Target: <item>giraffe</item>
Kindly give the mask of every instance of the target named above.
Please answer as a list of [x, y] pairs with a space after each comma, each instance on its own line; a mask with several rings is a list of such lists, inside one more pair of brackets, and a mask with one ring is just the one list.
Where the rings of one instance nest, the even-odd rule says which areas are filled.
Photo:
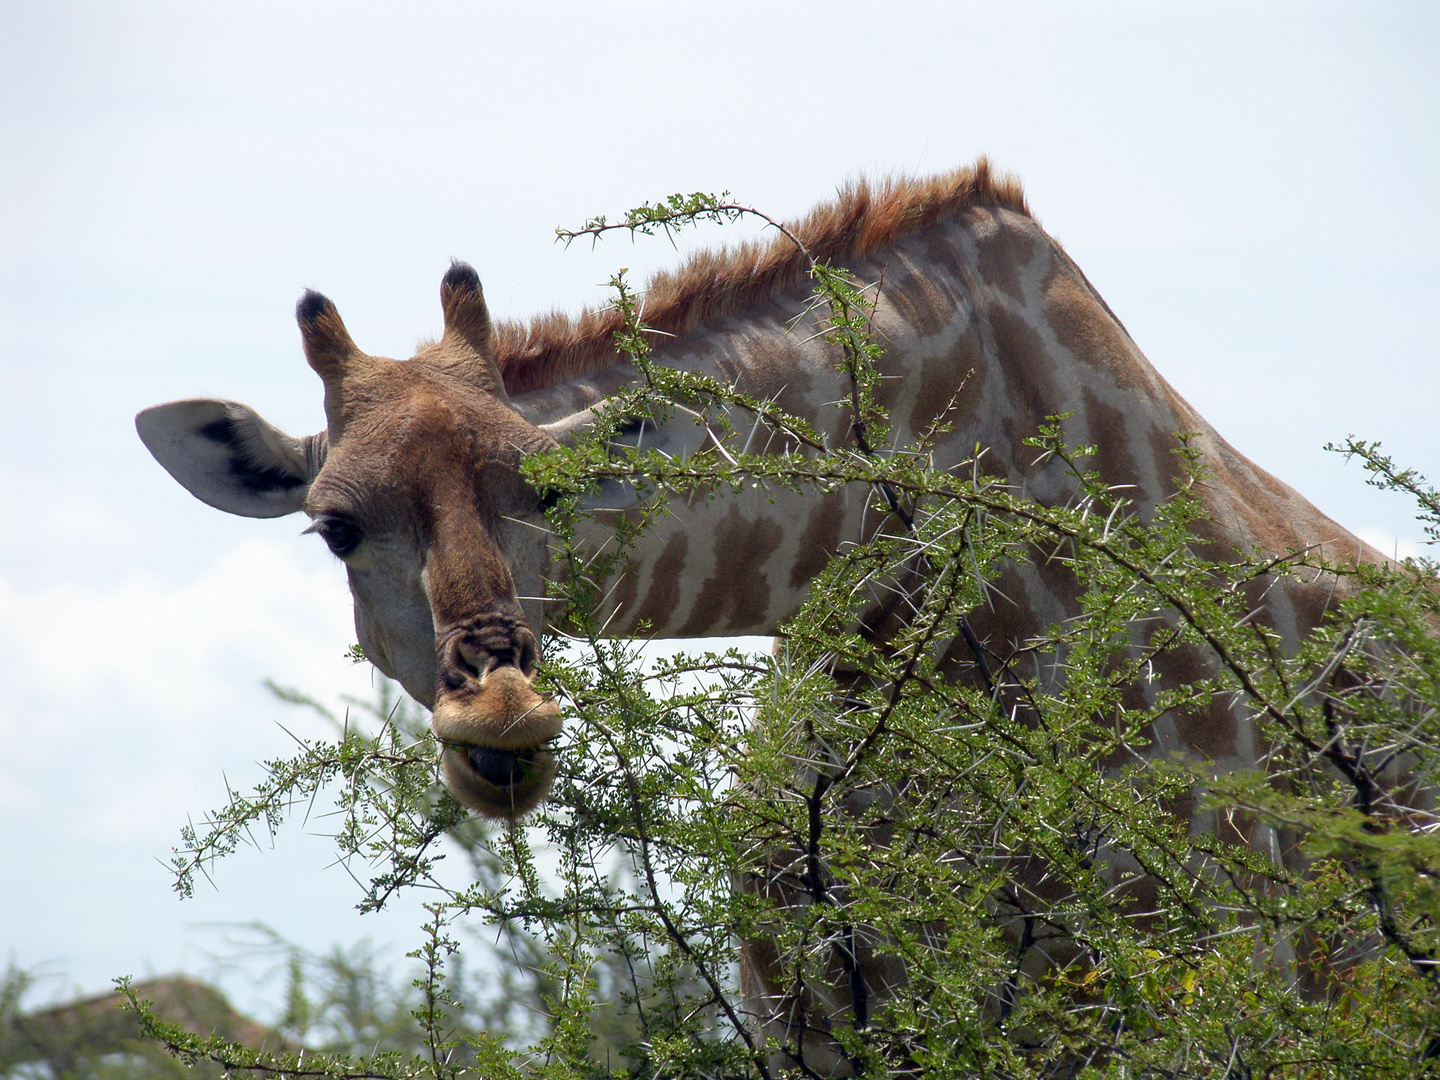
[[[541, 803], [559, 766], [548, 744], [562, 730], [558, 708], [535, 691], [550, 557], [539, 498], [517, 472], [522, 457], [566, 441], [590, 424], [597, 406], [639, 377], [614, 349], [617, 314], [550, 315], [523, 326], [492, 321], [475, 270], [455, 262], [442, 280], [443, 335], [405, 362], [364, 354], [351, 339], [333, 303], [307, 291], [296, 309], [305, 356], [324, 384], [325, 429], [306, 438], [291, 437], [235, 401], [185, 400], [146, 409], [136, 419], [138, 434], [159, 462], [196, 497], [226, 512], [266, 518], [301, 511], [348, 571], [359, 642], [375, 665], [431, 710], [445, 784], [478, 815], [513, 820]], [[854, 184], [791, 229], [812, 255], [845, 267], [860, 281], [882, 283], [872, 321], [885, 347], [879, 396], [901, 443], [947, 418], [953, 431], [934, 447], [937, 467], [956, 466], [984, 446], [991, 467], [1041, 500], [1064, 500], [1073, 483], [1055, 464], [1038, 465], [1023, 441], [1049, 416], [1067, 413], [1067, 438], [1100, 447], [1096, 465], [1105, 484], [1126, 485], [1142, 515], [1169, 495], [1178, 479], [1177, 432], [1195, 433], [1214, 548], [1318, 549], [1335, 562], [1380, 556], [1229, 445], [1160, 377], [1076, 265], [1032, 217], [1020, 187], [981, 162], [931, 179]], [[610, 633], [662, 638], [773, 634], [799, 608], [810, 582], [841, 544], [874, 528], [877, 510], [863, 499], [776, 491], [772, 501], [738, 495], [678, 506], [640, 537], [602, 614]], [[649, 282], [644, 306], [658, 364], [707, 373], [807, 420], [836, 444], [852, 438], [849, 415], [831, 404], [848, 396], [847, 378], [807, 310], [806, 260], [793, 243], [777, 240], [699, 256]], [[1027, 639], [1073, 614], [1075, 598], [1042, 569], [1021, 566], [1005, 585], [1012, 604], [974, 617], [976, 631], [993, 649]], [[1254, 765], [1263, 750], [1242, 718], [1218, 707], [1157, 724], [1157, 748], [1192, 750], [1225, 769]], [[1265, 618], [1292, 644], [1322, 619], [1332, 582], [1287, 582], [1264, 596]], [[763, 944], [748, 946], [740, 968], [746, 996], [791, 1038]], [[683, 415], [643, 437], [674, 456], [696, 453], [709, 438], [705, 424]], [[820, 1071], [843, 1071], [845, 1065], [820, 1029], [800, 1034]], [[827, 1007], [837, 1016], [855, 1004], [840, 993]], [[1213, 828], [1202, 810], [1191, 808], [1196, 828]], [[866, 976], [879, 986], [892, 977], [878, 969]], [[604, 493], [609, 506], [626, 497], [618, 488]]]

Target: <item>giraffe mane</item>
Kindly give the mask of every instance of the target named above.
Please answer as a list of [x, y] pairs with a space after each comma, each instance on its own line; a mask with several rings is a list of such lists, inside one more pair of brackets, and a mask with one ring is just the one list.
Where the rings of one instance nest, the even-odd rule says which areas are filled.
[[[815, 258], [838, 263], [864, 254], [976, 206], [997, 206], [1030, 216], [1020, 184], [1013, 176], [995, 174], [983, 156], [973, 165], [930, 178], [890, 177], [874, 184], [862, 177], [842, 188], [833, 202], [820, 205], [798, 224], [788, 226]], [[787, 238], [779, 237], [691, 255], [677, 270], [655, 273], [644, 290], [646, 324], [669, 335], [680, 335], [793, 288], [806, 273], [806, 259]], [[536, 317], [527, 324], [500, 321], [495, 327], [495, 358], [510, 394], [543, 389], [618, 363], [613, 334], [622, 327], [619, 315], [609, 307], [587, 310], [575, 317], [558, 311]]]

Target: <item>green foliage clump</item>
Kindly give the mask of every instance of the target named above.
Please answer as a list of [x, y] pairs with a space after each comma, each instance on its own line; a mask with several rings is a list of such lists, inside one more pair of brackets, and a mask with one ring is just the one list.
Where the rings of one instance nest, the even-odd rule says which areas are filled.
[[[552, 801], [520, 826], [483, 831], [435, 784], [435, 742], [416, 714], [389, 714], [269, 764], [270, 779], [187, 833], [175, 864], [182, 889], [256, 825], [270, 826], [327, 787], [339, 797], [341, 856], [374, 867], [362, 907], [380, 907], [400, 888], [433, 890], [411, 1007], [418, 1035], [371, 1055], [267, 1056], [184, 1033], [132, 1000], [146, 1029], [187, 1061], [216, 1060], [233, 1070], [315, 1076], [766, 1077], [828, 1073], [949, 1077], [1415, 1077], [1440, 1075], [1440, 831], [1430, 805], [1440, 738], [1440, 597], [1434, 563], [1337, 568], [1309, 553], [1204, 555], [1200, 457], [1183, 446], [1178, 490], [1146, 517], [1087, 466], [1095, 448], [1069, 446], [1055, 417], [1031, 440], [1037, 454], [1070, 476], [1071, 499], [1042, 505], [990, 476], [982, 459], [940, 471], [929, 455], [944, 426], [891, 449], [877, 388], [868, 287], [812, 261], [817, 309], [851, 383], [848, 443], [833, 446], [803, 420], [706, 377], [655, 366], [624, 274], [614, 280], [638, 384], [609, 400], [588, 437], [526, 463], [527, 479], [547, 497], [566, 634], [550, 641], [541, 681], [567, 708]], [[600, 611], [629, 550], [670, 501], [746, 489], [873, 493], [890, 511], [887, 527], [833, 557], [773, 655], [681, 654], [651, 663], [634, 643], [606, 639]], [[1081, 613], [1006, 656], [987, 651], [970, 625], [1008, 570], [1041, 563], [1070, 577]], [[1264, 754], [1255, 771], [1226, 773], [1154, 749], [1156, 724], [1219, 707], [1245, 718]], [[532, 1019], [464, 1020], [456, 928], [480, 920], [522, 942], [486, 962]], [[1340, 581], [1334, 613], [1292, 655], [1254, 613], [1254, 597], [1286, 579], [1321, 573]], [[719, 197], [692, 194], [574, 232], [666, 228], [754, 212]], [[709, 429], [709, 446], [683, 460], [619, 444], [627, 423], [679, 419], [683, 410]], [[632, 483], [642, 500], [601, 551], [581, 543], [584, 497], [605, 479]], [[1437, 505], [1422, 481], [1351, 440], [1381, 481], [1416, 493], [1433, 524]], [[905, 595], [911, 616], [878, 639], [859, 627], [877, 595]], [[457, 888], [436, 876], [448, 836], [471, 860], [474, 882]], [[740, 964], [764, 966], [771, 997], [742, 996]], [[1236, 842], [1268, 831], [1303, 855], [1281, 862], [1260, 845]], [[1155, 673], [1179, 654], [1204, 658], [1178, 685]], [[1192, 835], [1186, 810], [1199, 807], [1218, 827]]]

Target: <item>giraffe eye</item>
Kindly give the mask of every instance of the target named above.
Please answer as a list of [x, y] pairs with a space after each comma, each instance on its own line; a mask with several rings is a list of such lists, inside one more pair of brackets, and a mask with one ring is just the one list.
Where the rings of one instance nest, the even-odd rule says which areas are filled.
[[352, 553], [359, 545], [363, 538], [363, 533], [354, 523], [346, 519], [337, 517], [320, 517], [306, 532], [318, 532], [333, 554], [342, 558]]

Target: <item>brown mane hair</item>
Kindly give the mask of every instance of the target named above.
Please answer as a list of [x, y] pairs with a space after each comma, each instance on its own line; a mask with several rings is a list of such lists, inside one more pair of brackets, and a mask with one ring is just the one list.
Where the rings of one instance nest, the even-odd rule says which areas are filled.
[[[789, 227], [816, 259], [842, 263], [975, 206], [999, 206], [1030, 216], [1020, 184], [1011, 176], [996, 176], [984, 157], [973, 165], [928, 179], [889, 178], [873, 186], [863, 178], [842, 188], [835, 201], [817, 207], [801, 222]], [[779, 237], [767, 242], [751, 241], [733, 248], [701, 252], [688, 258], [678, 270], [656, 273], [644, 290], [646, 324], [671, 335], [680, 335], [794, 287], [806, 273], [807, 260], [787, 238]], [[542, 389], [612, 365], [619, 359], [612, 340], [621, 323], [613, 309], [590, 310], [574, 318], [558, 312], [534, 318], [528, 325], [507, 322], [496, 325], [495, 357], [510, 394]]]

